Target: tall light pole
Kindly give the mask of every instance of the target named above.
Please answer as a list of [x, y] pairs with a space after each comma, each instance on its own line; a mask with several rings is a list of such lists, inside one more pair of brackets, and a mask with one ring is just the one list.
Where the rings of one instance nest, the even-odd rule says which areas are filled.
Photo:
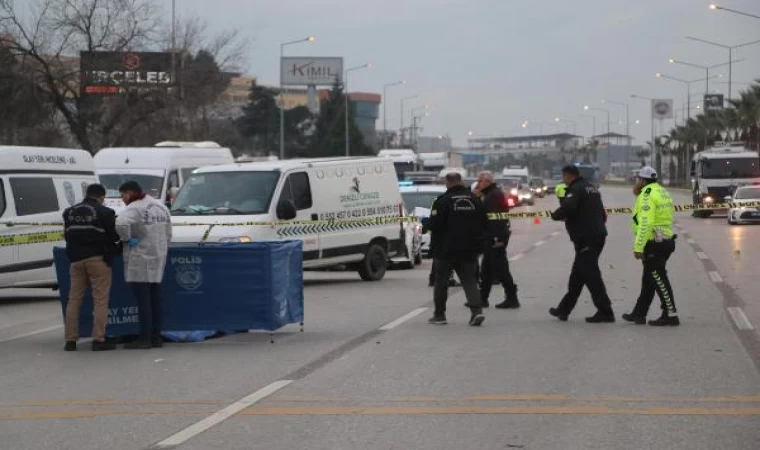
[[373, 65], [370, 63], [365, 63], [365, 64], [347, 69], [345, 70], [344, 77], [344, 91], [345, 113], [345, 156], [348, 157], [350, 156], [350, 144], [349, 121], [349, 115], [350, 111], [349, 104], [348, 78], [350, 72], [368, 68], [369, 68]]
[[563, 122], [567, 122], [571, 124], [573, 128], [573, 133], [574, 135], [577, 131], [576, 126], [577, 128], [577, 124], [576, 122], [565, 118], [557, 117], [553, 120], [558, 123]]
[[[410, 145], [414, 147], [416, 143], [417, 137], [417, 130], [415, 117], [420, 117], [424, 116], [422, 115], [418, 116], [415, 115], [415, 112], [424, 110], [425, 111], [429, 110], [429, 106], [427, 104], [419, 107], [411, 108], [410, 113], [413, 119], [412, 126], [410, 132]], [[425, 112], [425, 116], [430, 115]], [[415, 150], [416, 152], [416, 147]]]
[[711, 69], [722, 67], [729, 65], [729, 64], [741, 62], [745, 61], [744, 59], [740, 59], [731, 61], [730, 62], [713, 65], [708, 66], [686, 62], [670, 58], [668, 63], [683, 65], [705, 70], [706, 75], [705, 80], [705, 93], [709, 93], [709, 83], [710, 77], [709, 73]]
[[626, 149], [626, 170], [628, 166], [627, 162], [630, 162], [631, 141], [630, 130], [630, 124], [629, 107], [628, 103], [624, 102], [615, 101], [609, 100], [602, 100], [602, 104], [608, 104], [625, 107], [626, 113], [626, 140], [627, 144]]
[[406, 83], [405, 79], [400, 81], [394, 82], [383, 85], [383, 100], [382, 98], [383, 105], [383, 131], [384, 129], [383, 138], [383, 148], [387, 148], [387, 126], [386, 122], [387, 116], [387, 88], [404, 84]]
[[607, 117], [607, 132], [606, 132], [608, 140], [608, 144], [609, 144], [610, 134], [610, 129], [611, 113], [609, 110], [602, 108], [590, 107], [588, 105], [584, 106], [584, 111], [601, 111], [606, 113]]
[[[176, 62], [176, 0], [172, 0], [171, 11], [172, 22], [171, 31], [171, 38], [172, 72], [172, 84], [176, 83], [177, 79]], [[176, 91], [178, 87], [175, 84], [174, 88]]]
[[591, 138], [593, 138], [596, 134], [596, 116], [588, 114], [579, 114], [580, 117], [588, 118], [592, 119], [592, 129]]
[[650, 97], [646, 97], [635, 94], [631, 94], [630, 97], [636, 99], [644, 100], [650, 102], [650, 112], [649, 112], [651, 123], [651, 135], [652, 151], [650, 155], [650, 165], [655, 167], [655, 154], [656, 150], [655, 145], [655, 127], [654, 116], [653, 112], [655, 99]]
[[[414, 95], [405, 97], [400, 100], [400, 124], [401, 142], [403, 147], [404, 141], [404, 104], [407, 100], [416, 99], [420, 96], [418, 95]], [[411, 140], [411, 134], [410, 137]]]
[[722, 10], [730, 12], [736, 14], [754, 18], [760, 19], [760, 16], [753, 14], [740, 11], [720, 6], [715, 4], [711, 4], [710, 6], [709, 4], [709, 9], [714, 10]]
[[414, 133], [414, 135], [412, 139], [412, 143], [411, 143], [414, 150], [416, 152], [418, 151], [417, 144], [417, 139], [418, 137], [416, 131], [418, 127], [417, 128], [417, 123], [418, 119], [420, 119], [424, 117], [428, 117], [430, 114], [429, 112], [425, 112], [424, 114], [417, 115], [413, 115], [412, 120], [412, 129]]
[[[690, 86], [694, 83], [704, 81], [702, 78], [694, 80], [686, 80], [661, 73], [655, 73], [656, 77], [662, 79], [667, 79], [673, 81], [684, 83], [687, 87], [687, 97], [689, 106], [690, 106], [691, 96], [691, 91]], [[717, 75], [710, 78], [718, 78], [722, 77], [722, 73]], [[688, 117], [690, 120], [690, 111]]]
[[687, 36], [687, 40], [688, 39], [698, 42], [723, 48], [728, 49], [729, 53], [728, 63], [729, 69], [729, 91], [728, 100], [730, 101], [732, 97], [732, 70], [733, 50], [739, 48], [760, 43], [760, 39], [753, 41], [740, 44], [732, 46], [726, 45], [719, 43], [698, 38]]
[[[285, 117], [284, 88], [281, 83], [280, 90], [280, 160], [285, 160]], [[314, 42], [315, 38], [316, 37], [311, 36], [297, 40], [285, 42], [281, 44], [280, 61], [281, 66], [280, 71], [282, 71], [282, 60], [284, 56], [284, 50], [286, 46], [293, 45], [306, 42], [310, 43]]]

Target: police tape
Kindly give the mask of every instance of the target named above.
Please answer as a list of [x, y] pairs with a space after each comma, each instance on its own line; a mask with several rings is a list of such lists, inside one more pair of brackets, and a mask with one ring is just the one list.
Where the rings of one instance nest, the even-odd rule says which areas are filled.
[[[367, 226], [421, 222], [422, 218], [414, 216], [383, 216], [379, 217], [342, 219], [253, 221], [226, 223], [205, 223], [201, 222], [173, 223], [174, 227], [207, 227], [201, 242], [205, 242], [214, 227], [231, 227], [264, 226], [275, 228], [282, 227], [307, 227], [306, 232], [346, 231], [356, 226]], [[59, 231], [48, 232], [0, 235], [0, 246], [23, 245], [52, 242], [59, 242], [64, 240], [63, 232]], [[675, 212], [710, 211], [737, 208], [760, 208], [760, 201], [753, 202], [674, 205]], [[491, 220], [551, 218], [552, 211], [544, 210], [543, 211], [498, 213], [489, 213], [487, 217]], [[9, 228], [16, 226], [49, 227], [63, 227], [63, 222], [17, 222], [3, 221], [0, 225]], [[607, 215], [632, 215], [634, 209], [627, 207], [606, 209]]]

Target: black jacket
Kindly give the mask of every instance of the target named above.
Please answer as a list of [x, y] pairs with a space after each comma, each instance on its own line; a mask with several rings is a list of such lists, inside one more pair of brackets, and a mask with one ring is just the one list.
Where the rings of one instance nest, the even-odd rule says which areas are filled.
[[561, 207], [552, 213], [552, 220], [565, 220], [565, 226], [572, 242], [581, 242], [587, 238], [607, 236], [606, 221], [606, 214], [599, 190], [583, 178], [578, 178], [567, 187], [565, 198], [561, 202]]
[[100, 204], [95, 199], [87, 198], [84, 201], [65, 210], [63, 216], [67, 254], [70, 262], [77, 262], [91, 257], [102, 256], [105, 262], [110, 265], [112, 259], [120, 253], [121, 248], [119, 244], [120, 239], [115, 229], [115, 212], [111, 209]]
[[430, 216], [425, 227], [431, 231], [431, 252], [434, 258], [471, 258], [482, 252], [483, 245], [487, 234], [488, 220], [483, 204], [465, 186], [456, 186], [449, 189], [434, 201]]
[[[493, 184], [482, 191], [482, 201], [487, 213], [509, 213], [509, 208], [504, 193], [501, 187], [495, 184]], [[508, 218], [503, 220], [488, 220], [488, 231], [489, 241], [493, 241], [506, 242], [510, 234], [511, 224]]]

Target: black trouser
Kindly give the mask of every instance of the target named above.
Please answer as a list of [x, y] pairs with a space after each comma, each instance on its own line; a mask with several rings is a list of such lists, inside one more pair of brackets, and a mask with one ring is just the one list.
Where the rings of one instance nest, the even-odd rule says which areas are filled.
[[[431, 269], [429, 275], [429, 284], [434, 284], [436, 277], [436, 259], [434, 258], [432, 263], [431, 265]], [[446, 279], [450, 281], [448, 282], [453, 282], [453, 270], [447, 275]]]
[[568, 290], [557, 308], [562, 315], [569, 315], [575, 307], [584, 286], [588, 288], [591, 294], [592, 300], [599, 314], [612, 316], [613, 312], [599, 266], [599, 258], [605, 245], [606, 237], [600, 236], [582, 240], [574, 243], [575, 249], [575, 256], [568, 284]]
[[471, 256], [444, 258], [436, 258], [434, 261], [436, 268], [434, 292], [435, 315], [441, 317], [445, 317], [447, 299], [449, 286], [448, 279], [450, 272], [455, 271], [460, 280], [462, 286], [468, 303], [473, 313], [482, 313], [482, 305], [478, 288], [477, 278], [478, 264], [476, 255]]
[[675, 240], [667, 240], [659, 243], [653, 241], [649, 241], [644, 248], [642, 280], [642, 285], [640, 294], [632, 314], [636, 316], [646, 317], [654, 297], [655, 293], [660, 297], [662, 312], [671, 315], [676, 315], [677, 311], [675, 306], [673, 292], [668, 276], [666, 268], [666, 264], [672, 254], [675, 250]]
[[493, 284], [501, 283], [505, 293], [505, 298], [512, 296], [516, 287], [510, 270], [507, 255], [506, 245], [503, 247], [486, 249], [483, 255], [482, 264], [480, 274], [480, 289], [481, 299], [484, 304], [488, 301]]
[[140, 339], [147, 341], [159, 339], [163, 323], [162, 306], [162, 299], [161, 284], [157, 283], [129, 283], [129, 284], [138, 303], [138, 310], [140, 333]]

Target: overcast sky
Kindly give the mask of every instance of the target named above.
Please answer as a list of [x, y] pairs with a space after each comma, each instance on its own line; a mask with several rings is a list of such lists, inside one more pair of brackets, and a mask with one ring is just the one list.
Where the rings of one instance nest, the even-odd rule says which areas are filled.
[[[464, 143], [469, 130], [481, 136], [521, 134], [520, 122], [552, 122], [557, 115], [578, 123], [577, 133], [588, 136], [591, 132], [591, 120], [579, 116], [585, 103], [601, 107], [601, 99], [630, 102], [631, 132], [639, 145], [649, 140], [649, 103], [630, 98], [630, 94], [675, 99], [677, 109], [686, 98], [685, 84], [654, 78], [657, 71], [687, 80], [704, 78], [703, 70], [669, 64], [668, 57], [703, 65], [727, 63], [729, 51], [684, 39], [688, 35], [732, 45], [760, 39], [760, 20], [708, 9], [708, 0], [256, 0], [177, 0], [179, 15], [196, 14], [206, 18], [214, 30], [237, 26], [251, 39], [247, 73], [275, 86], [279, 77], [279, 43], [312, 35], [318, 38], [314, 44], [287, 47], [288, 56], [344, 56], [346, 68], [371, 61], [373, 68], [352, 73], [350, 90], [382, 93], [382, 85], [404, 78], [408, 84], [388, 90], [388, 128], [398, 129], [401, 96], [419, 95], [420, 100], [407, 102], [408, 106], [431, 104], [431, 116], [425, 119], [423, 135], [449, 134], [456, 143]], [[747, 60], [734, 65], [735, 96], [742, 84], [760, 77], [760, 44], [735, 50], [735, 57]], [[723, 0], [723, 6], [760, 15], [760, 0]], [[608, 105], [612, 112], [612, 131], [624, 132], [625, 108]], [[606, 132], [606, 115], [598, 112], [597, 133]], [[709, 88], [727, 94], [727, 84], [712, 83]], [[694, 83], [691, 94], [704, 93], [704, 83]], [[721, 82], [729, 80], [727, 67], [713, 70], [725, 74]], [[382, 113], [377, 125], [382, 130]], [[539, 127], [528, 131], [538, 135]], [[547, 125], [544, 133], [555, 130]]]

